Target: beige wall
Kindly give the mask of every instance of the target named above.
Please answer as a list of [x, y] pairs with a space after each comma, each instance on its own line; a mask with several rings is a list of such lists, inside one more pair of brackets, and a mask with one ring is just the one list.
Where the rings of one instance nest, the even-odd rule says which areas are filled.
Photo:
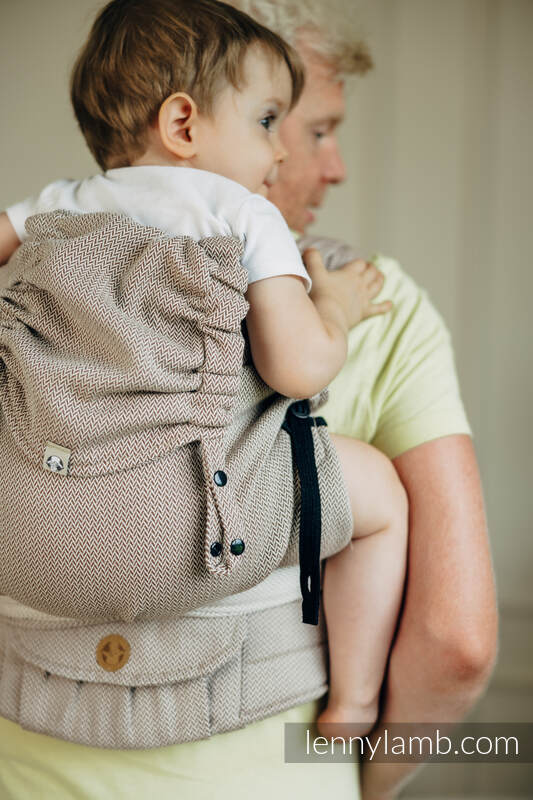
[[[482, 470], [504, 622], [502, 655], [496, 678], [504, 685], [533, 685], [533, 595], [531, 591], [533, 555], [531, 436], [532, 383], [531, 364], [533, 281], [532, 256], [532, 166], [533, 2], [525, 0], [366, 0], [360, 3], [377, 66], [373, 73], [357, 81], [350, 93], [349, 112], [341, 136], [350, 173], [349, 182], [333, 190], [315, 229], [359, 245], [362, 255], [378, 250], [397, 257], [412, 275], [425, 286], [452, 329], [459, 373]], [[83, 177], [95, 168], [73, 121], [67, 97], [68, 72], [98, 3], [81, 0], [0, 0], [1, 150], [0, 207], [21, 198], [55, 177]]]

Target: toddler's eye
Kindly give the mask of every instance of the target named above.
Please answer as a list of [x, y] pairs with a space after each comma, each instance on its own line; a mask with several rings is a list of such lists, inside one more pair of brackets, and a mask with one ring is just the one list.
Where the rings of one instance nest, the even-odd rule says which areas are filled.
[[267, 130], [270, 130], [273, 122], [276, 120], [276, 116], [273, 114], [269, 114], [260, 120], [260, 124]]

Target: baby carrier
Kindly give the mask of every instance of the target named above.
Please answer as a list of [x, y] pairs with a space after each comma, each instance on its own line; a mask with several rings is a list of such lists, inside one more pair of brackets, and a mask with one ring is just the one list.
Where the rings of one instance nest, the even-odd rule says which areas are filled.
[[[300, 564], [303, 622], [319, 623], [320, 560], [347, 546], [352, 534], [352, 515], [338, 458], [322, 418], [310, 415], [327, 400], [327, 389], [307, 401], [295, 402], [271, 390], [253, 368], [245, 329], [247, 273], [240, 263], [242, 244], [233, 237], [213, 236], [198, 242], [186, 236], [173, 237], [117, 214], [53, 212], [28, 219], [29, 239], [11, 259], [9, 285], [0, 301], [0, 593], [36, 613], [5, 615], [0, 631], [0, 713], [34, 730], [103, 747], [151, 747], [194, 738], [239, 726], [258, 716], [228, 712], [228, 692], [211, 707], [208, 733], [198, 720], [200, 664], [227, 665], [221, 654], [234, 653], [245, 638], [244, 618], [209, 620], [198, 638], [198, 624], [182, 614], [258, 584], [277, 567]], [[151, 689], [165, 675], [183, 694], [180, 701], [189, 714], [181, 729], [172, 713], [147, 733], [143, 713], [161, 714], [148, 702], [135, 728], [86, 719], [88, 708], [102, 708], [104, 687], [130, 691], [131, 685]], [[88, 683], [76, 724], [72, 716], [73, 690]], [[25, 683], [35, 694], [6, 691]], [[39, 702], [42, 680], [47, 681], [46, 698]], [[153, 658], [154, 635], [157, 631], [159, 653]]]

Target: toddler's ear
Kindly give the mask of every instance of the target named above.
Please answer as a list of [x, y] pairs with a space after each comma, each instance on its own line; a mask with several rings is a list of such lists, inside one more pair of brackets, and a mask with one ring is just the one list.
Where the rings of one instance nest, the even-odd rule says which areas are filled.
[[196, 104], [192, 98], [186, 93], [179, 92], [171, 95], [161, 105], [158, 116], [158, 128], [164, 147], [178, 157], [184, 159], [188, 159], [197, 154], [196, 125], [198, 118], [198, 112]]

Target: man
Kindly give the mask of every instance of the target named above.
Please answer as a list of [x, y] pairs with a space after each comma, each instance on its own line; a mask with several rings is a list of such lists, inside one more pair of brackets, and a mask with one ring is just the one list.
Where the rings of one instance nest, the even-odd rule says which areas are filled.
[[[357, 376], [357, 357], [364, 355], [366, 342], [360, 326], [350, 335], [350, 354], [342, 372], [330, 387], [330, 400], [320, 413], [325, 416], [332, 432], [363, 437], [369, 431], [372, 443], [390, 456], [409, 495], [410, 515], [408, 578], [404, 605], [384, 687], [381, 717], [373, 740], [392, 722], [433, 722], [456, 721], [464, 716], [485, 687], [494, 662], [497, 645], [497, 615], [494, 584], [479, 474], [473, 445], [463, 418], [458, 395], [456, 417], [431, 422], [422, 415], [409, 423], [405, 414], [410, 398], [426, 391], [426, 382], [436, 379], [422, 364], [412, 362], [415, 379], [399, 401], [387, 398], [379, 408], [380, 416], [371, 426], [366, 419], [349, 419], [354, 397], [361, 384]], [[345, 113], [342, 72], [363, 73], [372, 65], [365, 46], [352, 36], [348, 18], [343, 18], [336, 31], [329, 28], [336, 15], [319, 0], [300, 5], [290, 0], [273, 0], [259, 4], [242, 0], [233, 3], [284, 35], [298, 50], [306, 65], [306, 86], [298, 105], [283, 123], [282, 138], [290, 157], [280, 168], [278, 181], [268, 194], [294, 230], [302, 234], [314, 218], [310, 209], [321, 205], [328, 187], [345, 179], [345, 171], [335, 132]], [[363, 800], [385, 800], [394, 796], [414, 767], [406, 764], [386, 765], [366, 761], [362, 770]], [[398, 292], [392, 296], [386, 279], [383, 295], [396, 303], [396, 315], [402, 314], [402, 304], [412, 305], [418, 290], [397, 269], [389, 276]], [[447, 373], [436, 378], [451, 386], [455, 380], [451, 349], [443, 340], [426, 359]], [[409, 334], [405, 327], [381, 345], [391, 353]], [[402, 405], [393, 421], [392, 405], [396, 402]], [[415, 289], [405, 293], [399, 284], [410, 284]], [[439, 324], [428, 307], [423, 312]], [[302, 247], [316, 242], [304, 237]], [[420, 321], [420, 332], [429, 323]], [[416, 319], [410, 326], [417, 331]], [[440, 409], [436, 398], [434, 412]]]
[[[331, 400], [318, 412], [327, 418], [331, 430], [371, 441], [391, 457], [408, 492], [410, 504], [409, 570], [404, 608], [391, 654], [376, 737], [391, 721], [453, 721], [463, 716], [486, 685], [494, 658], [496, 638], [496, 616], [493, 581], [478, 468], [456, 387], [453, 361], [446, 330], [421, 292], [392, 260], [382, 259], [379, 266], [386, 274], [384, 294], [396, 303], [393, 313], [351, 332], [348, 362], [331, 386]], [[271, 688], [255, 681], [241, 691], [262, 696], [265, 718], [254, 724], [206, 739], [153, 750], [103, 751], [27, 731], [6, 720], [0, 720], [0, 744], [3, 763], [2, 790], [9, 797], [128, 797], [224, 798], [290, 796], [322, 797], [325, 791], [354, 799], [356, 775], [340, 765], [283, 765], [280, 723], [308, 721], [318, 707], [318, 700], [269, 717], [266, 695]], [[336, 139], [336, 128], [344, 113], [342, 73], [362, 73], [371, 66], [365, 47], [356, 45], [342, 14], [339, 35], [330, 34], [334, 8], [320, 0], [260, 0], [236, 0], [235, 4], [293, 40], [307, 65], [307, 84], [299, 104], [284, 123], [283, 138], [290, 155], [270, 195], [294, 230], [302, 234], [313, 219], [311, 209], [321, 205], [328, 187], [346, 178]], [[394, 797], [413, 765], [382, 765], [368, 761], [362, 768], [363, 800], [387, 800]], [[283, 629], [276, 630], [260, 622], [264, 642], [283, 637]], [[300, 663], [287, 646], [286, 672], [297, 670]], [[427, 418], [421, 408], [429, 390], [434, 391]], [[258, 664], [262, 658], [261, 641], [252, 654]], [[443, 411], [439, 400], [443, 395], [454, 411]], [[365, 363], [365, 381], [361, 381], [363, 355], [370, 354]], [[299, 617], [300, 602], [292, 606]], [[214, 688], [206, 681], [205, 694]], [[333, 246], [336, 259], [343, 253]], [[302, 641], [311, 632], [301, 630]], [[301, 642], [294, 642], [296, 657]], [[269, 615], [257, 612], [263, 622]], [[271, 682], [281, 680], [277, 672]]]

